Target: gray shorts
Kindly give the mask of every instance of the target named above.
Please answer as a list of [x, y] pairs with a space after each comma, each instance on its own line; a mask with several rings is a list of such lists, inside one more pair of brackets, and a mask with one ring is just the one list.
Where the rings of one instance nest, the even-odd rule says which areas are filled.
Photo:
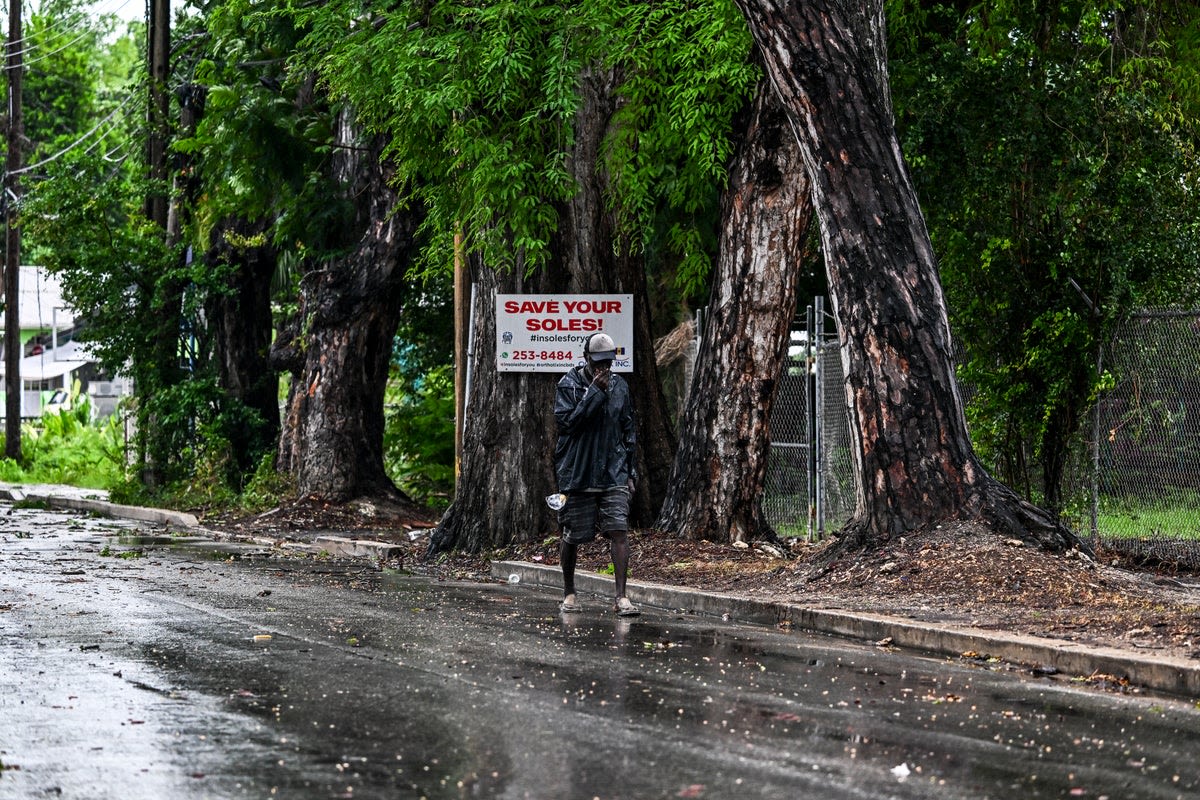
[[631, 494], [627, 488], [621, 487], [598, 492], [578, 492], [569, 494], [566, 505], [559, 512], [558, 516], [564, 540], [576, 544], [590, 542], [600, 535], [606, 536], [613, 531], [627, 531]]

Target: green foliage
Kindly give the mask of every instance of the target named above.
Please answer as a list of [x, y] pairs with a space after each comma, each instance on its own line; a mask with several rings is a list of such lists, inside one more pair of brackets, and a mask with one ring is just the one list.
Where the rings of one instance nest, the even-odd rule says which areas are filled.
[[418, 375], [402, 367], [395, 369], [395, 379], [388, 385], [384, 440], [385, 465], [389, 474], [401, 489], [415, 500], [433, 508], [442, 508], [447, 505], [454, 488], [455, 470], [455, 437], [454, 375], [452, 367], [443, 365]]
[[[200, 261], [185, 262], [180, 248], [166, 245], [161, 230], [141, 216], [141, 200], [145, 195], [145, 185], [108, 166], [101, 158], [71, 155], [49, 166], [49, 177], [30, 198], [23, 220], [42, 241], [55, 243], [45, 251], [45, 267], [60, 277], [66, 301], [90, 321], [81, 338], [88, 342], [108, 372], [129, 374], [137, 385], [141, 401], [137, 404], [139, 449], [168, 482], [179, 478], [189, 470], [195, 430], [232, 413], [231, 423], [242, 424], [208, 376], [181, 371], [180, 316], [197, 317], [203, 294], [224, 289], [220, 272], [208, 271]], [[181, 297], [181, 286], [190, 289]]]
[[182, 263], [180, 250], [166, 246], [160, 231], [140, 214], [146, 186], [95, 156], [72, 154], [48, 166], [48, 177], [29, 195], [22, 217], [25, 228], [42, 241], [55, 243], [43, 252], [45, 268], [61, 278], [65, 301], [91, 320], [85, 337], [107, 370], [117, 372], [132, 361], [135, 366], [144, 360], [145, 338], [128, 335], [133, 331], [151, 332], [156, 326], [156, 315], [165, 302], [164, 292], [170, 280], [188, 275], [176, 265]]
[[103, 27], [90, 19], [83, 5], [77, 0], [47, 0], [31, 15], [24, 29], [23, 59], [30, 66], [23, 80], [22, 94], [25, 131], [33, 146], [34, 161], [39, 160], [72, 141], [82, 132], [87, 130], [95, 117], [98, 91], [96, 66]]
[[455, 415], [454, 399], [452, 290], [447, 276], [430, 276], [429, 280], [412, 284], [406, 289], [404, 310], [394, 344], [393, 365], [385, 396], [385, 426], [383, 446], [386, 471], [398, 487], [416, 501], [436, 509], [445, 507], [454, 489], [455, 477], [454, 427]]
[[[226, 451], [235, 431], [259, 453], [273, 444], [254, 437], [263, 422], [216, 386], [213, 376], [202, 372], [185, 373], [172, 363], [162, 363], [163, 342], [177, 342], [179, 321], [171, 310], [180, 286], [190, 287], [180, 306], [185, 316], [196, 317], [204, 293], [225, 290], [221, 271], [206, 270], [201, 262], [184, 263], [178, 249], [165, 245], [160, 230], [140, 216], [140, 184], [123, 180], [98, 159], [70, 157], [51, 167], [51, 179], [41, 183], [25, 214], [27, 225], [55, 247], [46, 251], [46, 267], [60, 276], [66, 300], [91, 321], [81, 338], [89, 342], [107, 371], [129, 373], [140, 390], [140, 401], [136, 406], [141, 449], [166, 481], [189, 480], [207, 492], [219, 491], [210, 481], [218, 480], [224, 491], [236, 492], [242, 481]], [[205, 502], [216, 502], [221, 498], [205, 497]], [[176, 349], [175, 362], [184, 355]]]
[[[107, 370], [126, 372], [138, 385], [138, 453], [143, 465], [152, 465], [157, 476], [154, 491], [139, 485], [140, 476], [114, 488], [116, 498], [181, 507], [234, 505], [247, 479], [242, 465], [258, 465], [262, 454], [272, 451], [276, 442], [266, 439], [264, 421], [217, 385], [211, 358], [211, 338], [202, 311], [210, 298], [229, 291], [231, 267], [222, 261], [183, 257], [183, 246], [166, 246], [162, 230], [143, 219], [141, 205], [151, 186], [99, 157], [71, 153], [49, 167], [49, 176], [32, 195], [25, 216], [28, 229], [55, 246], [46, 248], [43, 262], [61, 277], [67, 301], [90, 319], [85, 335]], [[215, 171], [202, 174], [213, 188], [196, 207], [193, 244], [203, 253], [206, 225], [226, 213], [255, 208], [253, 203], [224, 189], [239, 182], [238, 176]], [[232, 159], [252, 170], [265, 165], [263, 140], [283, 139], [276, 128], [255, 128], [254, 119], [211, 140], [244, 150], [233, 152], [211, 147], [213, 165]], [[268, 482], [259, 474], [252, 503], [263, 503]], [[279, 174], [267, 171], [256, 178], [263, 184], [279, 183]], [[184, 151], [201, 146], [202, 139], [185, 142]], [[216, 120], [227, 122], [243, 112], [239, 110]], [[191, 335], [180, 337], [185, 326]]]
[[286, 498], [295, 496], [295, 483], [292, 476], [278, 471], [275, 467], [275, 453], [265, 453], [238, 499], [237, 508], [250, 513], [258, 513], [276, 506]]
[[[130, 71], [137, 62], [137, 26], [118, 36], [115, 17], [95, 17], [81, 0], [47, 0], [29, 17], [24, 32], [23, 47], [26, 69], [22, 90], [24, 131], [28, 143], [22, 153], [27, 172], [21, 176], [26, 194], [38, 195], [43, 166], [57, 162], [69, 153], [91, 152], [112, 159], [114, 163], [129, 152], [130, 144], [128, 120], [136, 119], [141, 97], [130, 85]], [[55, 242], [40, 240], [36, 232], [28, 231], [22, 244], [25, 263], [42, 263], [45, 249]]]
[[[209, 480], [220, 480], [221, 491], [236, 494], [245, 479], [237, 465], [254, 464], [274, 443], [263, 440], [264, 422], [217, 387], [211, 355], [212, 339], [202, 312], [211, 298], [230, 291], [231, 267], [222, 261], [185, 257], [185, 243], [168, 246], [163, 230], [145, 219], [142, 208], [146, 195], [164, 190], [140, 178], [140, 167], [126, 162], [114, 165], [103, 153], [71, 150], [46, 166], [46, 178], [31, 191], [23, 212], [24, 226], [34, 240], [43, 243], [36, 255], [62, 282], [65, 298], [89, 323], [81, 338], [88, 341], [107, 371], [128, 374], [138, 388], [141, 402], [136, 405], [139, 461], [153, 468], [157, 482], [185, 482], [216, 493]], [[254, 127], [282, 107], [277, 103], [266, 110], [251, 103], [250, 112], [216, 116], [219, 121], [241, 120], [243, 126], [225, 133], [223, 141], [245, 148], [258, 143], [260, 150], [216, 151], [208, 163], [250, 165], [247, 170], [264, 169], [268, 150], [282, 162], [301, 161], [276, 127]], [[239, 186], [239, 173], [200, 173], [210, 181], [207, 201], [179, 214], [196, 221], [195, 253], [205, 251], [206, 225], [234, 208], [252, 205], [243, 196], [229, 201], [224, 186]], [[282, 183], [278, 172], [256, 175], [260, 185]], [[194, 58], [195, 35], [184, 37], [191, 45], [177, 67]], [[226, 452], [238, 441], [238, 458], [230, 459]], [[301, 211], [298, 215], [311, 222], [315, 215]], [[203, 498], [204, 502], [221, 502], [216, 496]], [[281, 115], [284, 124], [297, 115]]]
[[741, 13], [733, 3], [721, 0], [697, 3], [676, 0], [651, 4], [616, 2], [605, 4], [612, 23], [604, 49], [612, 66], [624, 77], [619, 90], [622, 100], [605, 144], [605, 166], [611, 175], [612, 201], [626, 230], [647, 250], [663, 249], [678, 258], [675, 284], [684, 295], [702, 294], [717, 245], [712, 233], [719, 228], [719, 195], [739, 131], [731, 131], [731, 123], [750, 96], [760, 72], [749, 60], [751, 38]]
[[963, 14], [950, 4], [919, 4], [898, 0], [890, 4], [893, 93], [903, 142], [938, 256], [953, 329], [967, 351], [960, 377], [978, 390], [969, 407], [972, 435], [982, 456], [1007, 482], [1055, 505], [1065, 451], [1100, 383], [1095, 354], [1121, 318], [1138, 305], [1193, 302], [1200, 293], [1195, 268], [1200, 252], [1200, 226], [1194, 211], [1200, 191], [1197, 119], [1188, 112], [1195, 71], [1163, 55], [1178, 51], [1180, 30], [1195, 31], [1196, 11], [1184, 25], [1161, 8], [1135, 13], [1123, 3], [1048, 5], [995, 2], [976, 4]]
[[198, 374], [185, 381], [161, 388], [156, 392], [141, 399], [145, 415], [154, 420], [157, 433], [156, 445], [162, 449], [158, 466], [169, 482], [181, 482], [184, 489], [190, 491], [199, 506], [227, 506], [241, 489], [245, 478], [238, 463], [246, 454], [234, 454], [232, 441], [242, 442], [249, 448], [252, 462], [258, 464], [261, 454], [270, 451], [273, 443], [265, 438], [264, 427], [258, 413], [219, 387], [213, 377]]
[[545, 262], [549, 237], [558, 222], [554, 204], [568, 200], [576, 190], [564, 159], [571, 142], [583, 47], [596, 21], [588, 4], [564, 7], [563, 3], [525, 0], [470, 5], [448, 2], [403, 4], [374, 14], [356, 0], [339, 0], [293, 12], [309, 32], [297, 56], [304, 67], [317, 70], [334, 97], [350, 101], [361, 123], [390, 137], [387, 155], [396, 170], [396, 182], [406, 197], [429, 208], [427, 231], [433, 236], [425, 267], [447, 269], [455, 231], [462, 230], [469, 251], [485, 251], [490, 264], [514, 266], [518, 251], [530, 269]]
[[88, 488], [107, 489], [124, 479], [125, 452], [124, 434], [119, 417], [115, 415], [95, 424], [89, 424], [90, 409], [86, 399], [69, 409], [45, 415], [36, 423], [22, 425], [22, 453], [25, 464], [19, 465], [9, 459], [0, 459], [0, 479], [7, 482], [64, 484]]
[[731, 148], [729, 121], [745, 100], [757, 72], [747, 64], [750, 41], [744, 22], [729, 0], [646, 4], [513, 0], [473, 5], [441, 0], [424, 4], [404, 3], [386, 9], [353, 0], [336, 1], [291, 11], [307, 33], [296, 62], [317, 72], [336, 98], [349, 100], [362, 122], [390, 137], [388, 155], [404, 198], [427, 208], [425, 270], [449, 269], [454, 234], [461, 232], [468, 252], [482, 252], [488, 265], [533, 270], [547, 263], [561, 208], [578, 190], [577, 177], [588, 178], [589, 164], [573, 164], [576, 117], [583, 105], [582, 83], [610, 72], [618, 78], [619, 110], [607, 123], [609, 137], [596, 172], [608, 171], [609, 198], [622, 227], [617, 236], [648, 252], [669, 253], [681, 262], [681, 285], [689, 292], [701, 287], [712, 250], [695, 231], [713, 229], [716, 197]]
[[191, 158], [196, 181], [204, 188], [191, 205], [190, 236], [200, 252], [209, 249], [214, 228], [228, 218], [267, 223], [268, 241], [287, 254], [316, 255], [341, 247], [349, 206], [335, 191], [326, 174], [332, 148], [332, 113], [314, 93], [306, 72], [285, 69], [301, 34], [293, 26], [288, 16], [272, 12], [269, 5], [232, 0], [213, 7], [204, 19], [204, 30], [196, 34], [200, 45], [187, 54], [189, 89], [203, 95], [203, 110], [193, 132], [176, 140], [172, 149]]
[[165, 486], [149, 487], [134, 475], [109, 487], [109, 497], [114, 502], [132, 505], [210, 511], [231, 510], [243, 513], [258, 513], [274, 507], [295, 496], [295, 484], [291, 476], [276, 472], [273, 453], [264, 453], [240, 493], [231, 488], [226, 472], [229, 467], [230, 455], [227, 442], [209, 437], [195, 452], [197, 463], [194, 472], [187, 478]]

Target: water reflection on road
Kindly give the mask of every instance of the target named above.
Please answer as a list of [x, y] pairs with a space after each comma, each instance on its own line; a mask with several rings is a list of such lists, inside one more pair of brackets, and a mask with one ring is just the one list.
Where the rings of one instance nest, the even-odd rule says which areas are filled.
[[439, 583], [383, 573], [369, 566], [278, 555], [169, 538], [136, 539], [109, 523], [19, 508], [4, 518], [0, 536], [0, 797], [175, 798], [221, 797], [792, 798], [1042, 797], [1183, 798], [1200, 794], [1195, 752], [1200, 743], [1200, 711], [1184, 700], [1080, 691], [1064, 683], [842, 642], [655, 612], [620, 620], [597, 598], [583, 614], [561, 616], [554, 596], [504, 584]]

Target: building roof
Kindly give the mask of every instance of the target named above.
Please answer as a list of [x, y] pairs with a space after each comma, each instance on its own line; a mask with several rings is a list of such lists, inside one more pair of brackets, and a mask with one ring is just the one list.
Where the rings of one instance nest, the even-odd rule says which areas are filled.
[[[41, 353], [21, 358], [20, 371], [23, 381], [30, 382], [46, 380], [64, 375], [96, 360], [88, 351], [85, 345], [72, 341], [63, 344], [56, 348], [48, 348]], [[5, 363], [0, 359], [0, 378], [5, 374]]]
[[[40, 266], [20, 266], [18, 281], [18, 320], [23, 331], [36, 330], [49, 330], [55, 327], [60, 330], [71, 328], [75, 323], [75, 312], [64, 304], [60, 280]], [[0, 315], [0, 331], [4, 328], [4, 315]]]

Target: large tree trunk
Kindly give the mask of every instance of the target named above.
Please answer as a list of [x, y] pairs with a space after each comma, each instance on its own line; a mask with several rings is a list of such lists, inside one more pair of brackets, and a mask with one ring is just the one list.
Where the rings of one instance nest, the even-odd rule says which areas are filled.
[[721, 245], [697, 364], [681, 426], [680, 444], [657, 528], [704, 540], [743, 542], [753, 538], [774, 538], [774, 532], [762, 514], [761, 494], [770, 446], [769, 421], [796, 305], [796, 284], [812, 208], [799, 148], [777, 97], [764, 80], [757, 89], [744, 135], [730, 169], [730, 185], [723, 198]]
[[1078, 544], [1078, 540], [1049, 514], [1029, 504], [988, 475], [974, 455], [950, 358], [949, 326], [932, 249], [894, 130], [887, 79], [882, 0], [738, 0], [800, 142], [820, 224], [834, 309], [838, 320], [852, 429], [860, 439], [855, 456], [860, 477], [856, 512], [843, 534], [843, 546], [876, 544], [898, 535], [956, 519], [978, 519], [1012, 536], [1035, 540], [1055, 550]]
[[384, 395], [394, 339], [401, 311], [401, 288], [409, 258], [415, 252], [414, 235], [420, 220], [415, 210], [394, 208], [396, 199], [380, 161], [381, 141], [358, 141], [355, 128], [345, 112], [339, 116], [333, 175], [355, 208], [351, 233], [359, 237], [346, 255], [316, 265], [303, 276], [297, 321], [278, 339], [271, 352], [274, 365], [292, 370], [293, 378], [277, 467], [295, 475], [299, 495], [336, 503], [363, 497], [409, 504], [385, 472], [383, 459]]
[[640, 250], [619, 233], [617, 221], [606, 199], [609, 190], [608, 177], [602, 167], [601, 148], [619, 104], [616, 94], [618, 75], [607, 69], [586, 72], [580, 85], [581, 105], [576, 118], [575, 148], [569, 163], [580, 191], [560, 212], [559, 256], [568, 278], [567, 291], [573, 293], [630, 293], [634, 299], [633, 342], [617, 342], [619, 346], [632, 346], [635, 368], [629, 382], [638, 426], [638, 483], [631, 511], [631, 523], [635, 528], [653, 523], [666, 492], [676, 445], [676, 440], [663, 392], [654, 351], [651, 314], [646, 283], [646, 268]]
[[540, 270], [527, 277], [518, 269], [501, 275], [484, 265], [477, 254], [467, 258], [472, 280], [471, 333], [473, 347], [469, 356], [462, 454], [455, 498], [431, 538], [430, 553], [452, 550], [479, 552], [503, 547], [513, 543], [533, 541], [551, 533], [557, 526], [555, 515], [543, 500], [555, 488], [552, 452], [554, 432], [553, 399], [558, 376], [541, 373], [501, 373], [496, 369], [495, 348], [496, 325], [495, 312], [496, 295], [514, 293], [553, 293], [561, 291], [562, 272]]
[[216, 228], [208, 255], [209, 260], [233, 266], [230, 291], [213, 297], [209, 302], [208, 312], [212, 325], [214, 358], [221, 388], [262, 418], [259, 426], [244, 425], [233, 433], [232, 449], [240, 470], [244, 473], [254, 468], [252, 460], [279, 436], [278, 378], [270, 363], [269, 355], [273, 325], [271, 302], [271, 280], [275, 266], [274, 248], [267, 244], [246, 244], [262, 236], [262, 225], [252, 226], [240, 219], [231, 219]]
[[537, 540], [557, 530], [556, 514], [547, 508], [543, 498], [556, 489], [553, 454], [557, 431], [553, 412], [554, 391], [559, 375], [497, 372], [494, 358], [496, 293], [631, 293], [635, 296], [634, 375], [630, 381], [638, 420], [639, 470], [643, 477], [632, 512], [634, 520], [652, 521], [669, 468], [674, 445], [654, 359], [642, 263], [626, 248], [614, 248], [615, 225], [604, 201], [604, 176], [598, 172], [600, 146], [615, 107], [612, 75], [591, 72], [583, 78], [581, 105], [576, 117], [574, 150], [570, 162], [580, 190], [559, 212], [560, 224], [552, 244], [552, 263], [528, 277], [520, 270], [500, 276], [472, 256], [474, 348], [467, 381], [470, 385], [456, 498], [441, 520], [431, 542], [431, 553], [455, 549], [473, 552]]

